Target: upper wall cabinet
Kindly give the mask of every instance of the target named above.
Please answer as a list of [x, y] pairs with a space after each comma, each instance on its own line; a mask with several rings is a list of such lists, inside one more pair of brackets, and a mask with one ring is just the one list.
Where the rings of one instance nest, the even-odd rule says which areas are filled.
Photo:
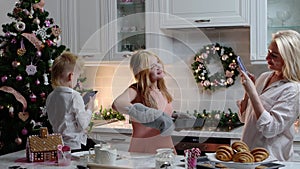
[[176, 28], [199, 27], [208, 27], [231, 26], [250, 26], [250, 0], [161, 0], [160, 3], [160, 12], [166, 14], [161, 18], [161, 22], [160, 24], [161, 28]]
[[251, 1], [252, 10], [251, 19], [250, 35], [251, 43], [251, 62], [255, 64], [265, 64], [266, 62], [265, 58], [267, 54], [267, 50], [272, 37], [272, 34], [280, 30], [285, 30], [289, 29], [294, 30], [300, 32], [300, 19], [299, 17], [300, 13], [299, 9], [300, 5], [300, 1], [292, 0], [260, 0], [258, 1]]
[[85, 60], [88, 62], [94, 63], [94, 61], [99, 61], [105, 56], [108, 51], [108, 27], [106, 26], [108, 22], [108, 16], [107, 12], [108, 4], [106, 0], [90, 0], [86, 1], [78, 0], [52, 0], [46, 2], [45, 9], [49, 12], [50, 16], [54, 18], [62, 29], [62, 43], [68, 47], [70, 51], [79, 55], [84, 56]]

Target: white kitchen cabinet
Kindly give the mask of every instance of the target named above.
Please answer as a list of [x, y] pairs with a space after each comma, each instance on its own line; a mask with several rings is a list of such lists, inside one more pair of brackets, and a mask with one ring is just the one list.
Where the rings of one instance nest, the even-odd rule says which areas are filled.
[[[251, 1], [252, 10], [251, 11], [251, 16], [250, 39], [251, 55], [250, 59], [253, 64], [264, 64], [266, 63], [265, 59], [267, 54], [267, 50], [273, 33], [277, 32], [279, 30], [283, 30], [290, 29], [295, 30], [299, 32], [300, 30], [300, 21], [299, 17], [300, 13], [299, 9], [300, 5], [300, 1], [290, 0], [257, 0], [255, 1]], [[287, 18], [280, 19], [281, 12], [286, 13]]]
[[232, 26], [250, 26], [250, 0], [195, 0], [164, 0], [160, 2], [160, 12], [166, 14], [161, 18], [160, 27], [163, 28], [175, 28], [198, 27], [209, 27]]
[[156, 31], [156, 27], [157, 29], [159, 25], [154, 23], [158, 21], [153, 14], [156, 7], [154, 6], [159, 2], [156, 0], [109, 0], [109, 9], [108, 7], [109, 15], [109, 42], [110, 56], [109, 61], [119, 61], [124, 59], [134, 51], [140, 49], [144, 49], [155, 48], [158, 43], [154, 38], [152, 33]]

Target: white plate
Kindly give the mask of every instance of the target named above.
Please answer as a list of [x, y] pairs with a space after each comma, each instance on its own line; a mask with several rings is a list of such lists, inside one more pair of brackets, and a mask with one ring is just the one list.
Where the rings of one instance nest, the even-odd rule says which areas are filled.
[[[79, 151], [81, 152], [76, 152], [72, 153], [72, 156], [80, 158], [80, 157], [84, 157], [84, 155], [89, 154], [89, 151]], [[92, 149], [91, 154], [94, 154], [94, 150], [93, 151]]]
[[255, 167], [263, 163], [273, 162], [277, 160], [276, 159], [270, 156], [265, 160], [261, 162], [249, 163], [242, 163], [230, 161], [229, 162], [221, 161], [217, 159], [216, 160], [215, 153], [206, 153], [207, 157], [210, 161], [221, 163], [225, 165], [230, 168], [243, 169], [255, 169]]

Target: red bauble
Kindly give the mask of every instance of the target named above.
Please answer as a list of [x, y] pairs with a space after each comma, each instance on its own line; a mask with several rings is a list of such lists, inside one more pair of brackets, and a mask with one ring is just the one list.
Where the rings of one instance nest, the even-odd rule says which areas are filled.
[[44, 92], [40, 93], [40, 97], [43, 98], [47, 97], [46, 96], [46, 94], [47, 93]]

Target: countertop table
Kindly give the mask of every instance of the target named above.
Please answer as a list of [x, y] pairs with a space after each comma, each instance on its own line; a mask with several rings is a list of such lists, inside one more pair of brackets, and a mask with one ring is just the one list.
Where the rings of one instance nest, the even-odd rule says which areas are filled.
[[[102, 169], [131, 168], [150, 169], [154, 169], [155, 167], [155, 159], [154, 155], [150, 156], [148, 155], [150, 154], [142, 154], [140, 153], [135, 155], [135, 160], [129, 159], [131, 158], [126, 158], [126, 154], [128, 154], [128, 152], [118, 152], [122, 158], [118, 160], [117, 161], [115, 165], [108, 167], [110, 166], [103, 166], [99, 165], [98, 167], [92, 163], [87, 163], [83, 158], [72, 160], [72, 161], [71, 165], [65, 167], [61, 166], [57, 166], [57, 164], [53, 162], [46, 162], [32, 163], [26, 162], [25, 157], [25, 150], [24, 150], [16, 152], [0, 156], [0, 168], [3, 169], [7, 169], [10, 167], [15, 166], [19, 166], [24, 169], [24, 168], [29, 169], [76, 169], [78, 164], [79, 165], [86, 165], [95, 166], [89, 168], [94, 169]], [[300, 168], [300, 162], [280, 162], [286, 166], [281, 168], [290, 169]], [[175, 164], [177, 164], [175, 168], [176, 169], [182, 169], [184, 168], [180, 159], [183, 159], [183, 156], [176, 156]], [[133, 157], [132, 153], [130, 156]]]
[[[119, 158], [117, 160], [115, 164], [111, 165], [104, 165], [92, 163], [85, 160], [84, 155], [89, 152], [82, 152], [82, 156], [76, 156], [72, 158], [71, 165], [67, 166], [59, 166], [54, 162], [35, 162], [31, 163], [26, 161], [25, 150], [15, 152], [8, 154], [0, 156], [0, 169], [7, 169], [10, 167], [18, 166], [23, 169], [77, 169], [77, 165], [86, 166], [92, 169], [117, 169], [115, 168], [122, 169], [150, 169], [155, 169], [155, 154], [133, 153], [126, 152], [122, 151], [118, 151]], [[184, 162], [179, 161], [185, 158], [182, 156], [175, 156], [175, 169], [184, 169]]]

